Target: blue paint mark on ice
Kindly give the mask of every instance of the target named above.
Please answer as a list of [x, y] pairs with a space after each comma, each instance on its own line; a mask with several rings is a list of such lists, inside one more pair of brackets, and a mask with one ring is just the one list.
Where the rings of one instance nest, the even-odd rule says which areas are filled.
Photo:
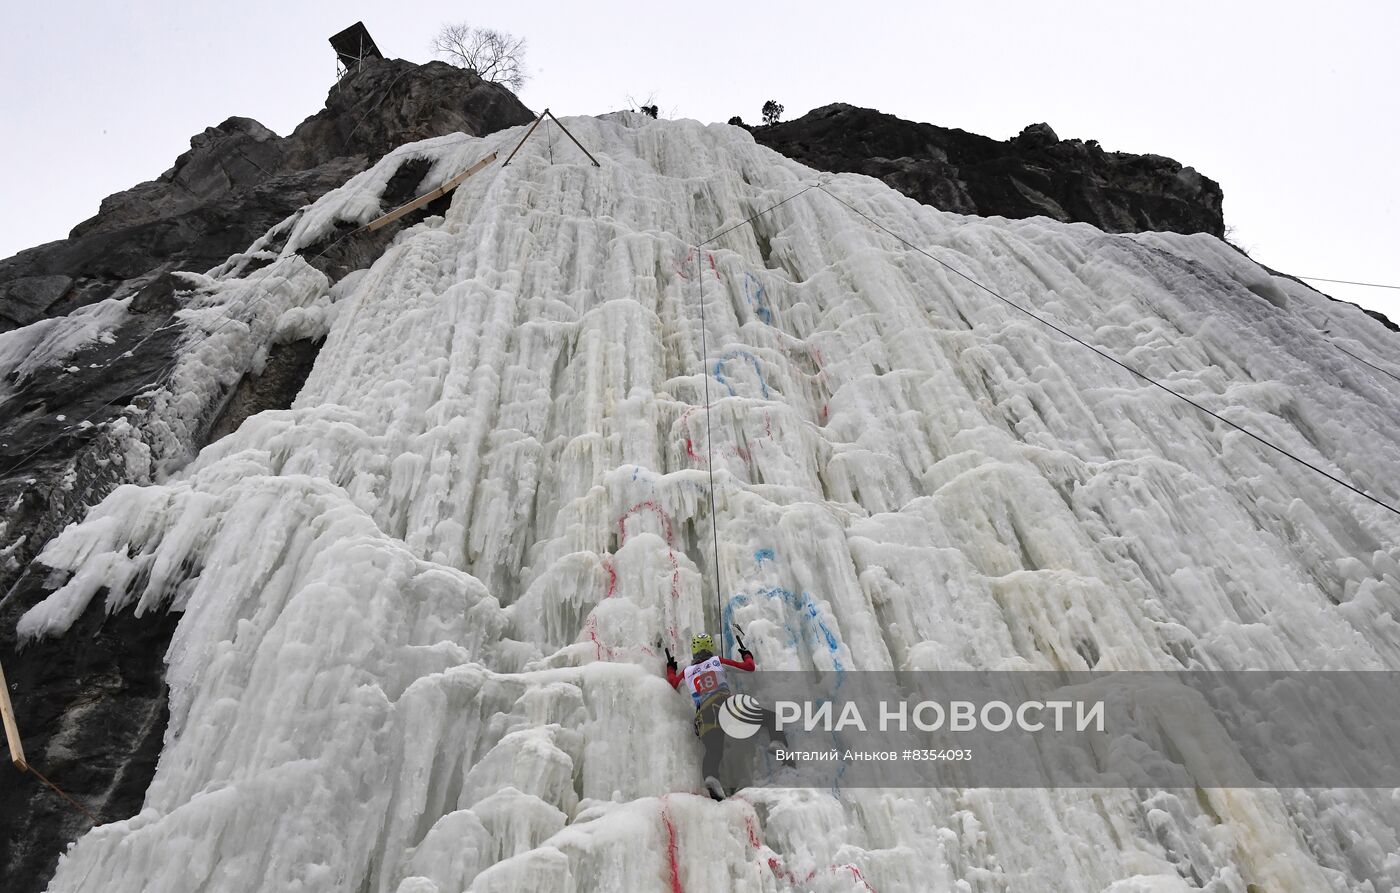
[[728, 389], [730, 396], [738, 395], [733, 386], [725, 377], [723, 373], [724, 363], [731, 359], [740, 358], [746, 359], [753, 367], [758, 377], [762, 395], [766, 400], [770, 395], [769, 389], [764, 378], [760, 361], [753, 355], [746, 351], [735, 350], [727, 352], [714, 364], [713, 377]]
[[[779, 600], [789, 607], [796, 616], [796, 630], [792, 621], [784, 621], [788, 645], [795, 645], [801, 640], [818, 649], [824, 647], [831, 656], [835, 679], [833, 694], [840, 689], [844, 681], [844, 665], [837, 655], [840, 647], [837, 637], [823, 618], [817, 605], [808, 592], [796, 593], [783, 587], [766, 587], [758, 590], [756, 596]], [[749, 593], [741, 592], [732, 596], [723, 611], [725, 648], [730, 651], [733, 647], [733, 616], [736, 608], [751, 601]], [[844, 758], [832, 781], [831, 794], [840, 799], [841, 783], [848, 766]], [[844, 752], [839, 733], [832, 730], [832, 740], [838, 752]], [[754, 557], [766, 553], [772, 556], [772, 550], [759, 550]], [[768, 766], [769, 777], [772, 778], [772, 767]]]
[[[785, 620], [784, 627], [787, 637], [787, 644], [795, 646], [801, 641], [818, 648], [823, 648], [832, 656], [832, 666], [836, 674], [836, 689], [840, 688], [844, 680], [844, 666], [839, 657], [840, 644], [835, 634], [822, 616], [816, 603], [807, 592], [796, 593], [783, 587], [765, 587], [759, 589], [756, 594], [765, 598], [778, 600], [789, 606], [796, 615], [796, 626], [792, 620]], [[723, 634], [726, 653], [731, 652], [734, 646], [733, 629], [733, 616], [736, 608], [751, 601], [749, 593], [741, 592], [731, 596], [723, 611]]]
[[773, 314], [767, 302], [766, 289], [754, 274], [746, 272], [743, 284], [745, 295], [748, 302], [754, 309], [755, 313], [765, 324], [773, 325]]

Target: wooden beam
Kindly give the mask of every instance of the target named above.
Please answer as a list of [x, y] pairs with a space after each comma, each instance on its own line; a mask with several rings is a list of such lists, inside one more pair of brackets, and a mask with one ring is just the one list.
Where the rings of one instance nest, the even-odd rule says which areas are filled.
[[507, 166], [547, 115], [588, 158], [596, 167], [601, 167], [600, 163], [594, 157], [551, 112], [547, 107], [541, 113], [504, 162], [502, 166]]
[[364, 229], [370, 231], [376, 230], [404, 216], [414, 210], [452, 191], [468, 178], [478, 172], [496, 159], [498, 153], [492, 152], [469, 168], [437, 188], [395, 209], [366, 225]]
[[599, 163], [564, 126], [547, 108], [544, 113], [549, 115], [549, 116], [569, 138], [589, 159], [596, 167], [602, 167]]
[[26, 762], [18, 729], [8, 691], [8, 687], [3, 672], [4, 668], [0, 667], [0, 717], [3, 717], [3, 723], [12, 762], [20, 771], [27, 771], [29, 767]]
[[544, 118], [546, 115], [550, 114], [549, 110], [546, 108], [535, 121], [514, 149], [503, 163], [503, 167], [508, 165], [515, 155], [528, 139]]

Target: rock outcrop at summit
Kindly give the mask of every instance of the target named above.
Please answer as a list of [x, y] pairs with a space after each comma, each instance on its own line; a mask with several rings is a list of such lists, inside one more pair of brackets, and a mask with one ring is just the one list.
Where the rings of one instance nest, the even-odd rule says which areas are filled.
[[1061, 140], [1047, 124], [1032, 124], [1011, 140], [1002, 141], [956, 129], [908, 121], [874, 110], [838, 103], [819, 108], [796, 120], [751, 130], [756, 141], [812, 167], [830, 172], [854, 172], [874, 177], [918, 201], [955, 213], [1022, 218], [1041, 215], [1065, 222], [1087, 222], [1108, 232], [1173, 231], [1183, 233], [1205, 232], [1223, 238], [1222, 191], [1216, 182], [1164, 156], [1106, 152], [1095, 141]]
[[[36, 766], [65, 786], [104, 822], [125, 818], [139, 810], [165, 728], [164, 654], [174, 623], [139, 623], [127, 612], [110, 618], [98, 607], [83, 617], [83, 635], [33, 645], [17, 656], [14, 620], [44, 594], [44, 572], [29, 563], [49, 539], [121, 483], [142, 481], [152, 470], [124, 450], [125, 432], [141, 425], [144, 399], [167, 375], [179, 351], [185, 325], [176, 317], [185, 299], [170, 276], [173, 271], [205, 271], [223, 262], [301, 207], [306, 206], [405, 142], [457, 132], [480, 136], [533, 120], [534, 115], [508, 90], [446, 63], [369, 62], [331, 88], [325, 108], [282, 138], [250, 118], [233, 117], [192, 137], [191, 146], [163, 175], [105, 199], [97, 215], [75, 226], [69, 238], [29, 249], [0, 262], [0, 340], [0, 396], [0, 653], [16, 698], [28, 754]], [[14, 796], [0, 816], [0, 889], [20, 893], [43, 888], [63, 845], [87, 827], [87, 821], [39, 785], [22, 780], [6, 765]], [[272, 382], [288, 402], [308, 370], [315, 345], [292, 344], [275, 347], [251, 392], [265, 392]], [[210, 420], [186, 443], [161, 446], [194, 453], [224, 414], [252, 412], [241, 394], [225, 394], [198, 412]], [[53, 346], [54, 332], [80, 330], [80, 314], [94, 317], [89, 334]], [[404, 200], [414, 195], [415, 180], [385, 193]]]

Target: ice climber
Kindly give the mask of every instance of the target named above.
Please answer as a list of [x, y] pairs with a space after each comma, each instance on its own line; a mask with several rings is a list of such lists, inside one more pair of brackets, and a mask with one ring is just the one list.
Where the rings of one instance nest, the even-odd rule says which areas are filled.
[[[752, 673], [756, 667], [752, 654], [745, 648], [741, 634], [738, 639], [741, 662], [715, 655], [714, 638], [702, 632], [691, 639], [692, 659], [688, 666], [680, 670], [670, 652], [666, 652], [667, 681], [676, 689], [684, 682], [691, 697], [696, 711], [694, 722], [695, 734], [700, 738], [703, 749], [702, 770], [706, 789], [714, 800], [722, 800], [725, 795], [718, 776], [724, 748], [725, 734], [719, 725], [719, 711], [731, 692], [725, 677], [725, 666]], [[781, 732], [774, 732], [773, 715], [765, 710], [765, 724], [774, 738], [785, 744]]]

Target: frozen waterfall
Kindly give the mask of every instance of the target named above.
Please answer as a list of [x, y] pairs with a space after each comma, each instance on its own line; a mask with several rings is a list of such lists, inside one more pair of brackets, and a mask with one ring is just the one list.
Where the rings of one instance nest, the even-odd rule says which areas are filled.
[[620, 114], [564, 122], [603, 164], [596, 169], [563, 141], [530, 140], [508, 168], [494, 163], [453, 192], [450, 211], [404, 230], [373, 265], [334, 284], [295, 253], [382, 214], [385, 184], [407, 160], [432, 161], [422, 192], [520, 139], [525, 128], [405, 145], [190, 285], [190, 337], [152, 423], [179, 428], [187, 394], [226, 379], [279, 338], [327, 336], [312, 373], [291, 409], [259, 413], [185, 465], [153, 452], [159, 483], [119, 488], [41, 554], [67, 583], [20, 622], [26, 636], [61, 635], [91, 602], [183, 613], [168, 655], [171, 724], [140, 814], [90, 830], [62, 859], [51, 891], [731, 891], [1378, 891], [1400, 888], [1400, 799], [1371, 790], [809, 790], [760, 785], [716, 804], [702, 795], [690, 707], [662, 678], [660, 652], [732, 615], [764, 669], [1400, 669], [1400, 518], [1093, 355], [887, 235], [817, 188], [777, 205], [814, 182], [940, 259], [1181, 393], [1388, 503], [1400, 500], [1400, 384], [1338, 349], [1398, 373], [1395, 336], [1362, 312], [1267, 271], [1209, 235], [1108, 235], [1085, 224], [957, 216], [918, 204], [865, 176], [819, 174], [758, 145], [740, 128]]

